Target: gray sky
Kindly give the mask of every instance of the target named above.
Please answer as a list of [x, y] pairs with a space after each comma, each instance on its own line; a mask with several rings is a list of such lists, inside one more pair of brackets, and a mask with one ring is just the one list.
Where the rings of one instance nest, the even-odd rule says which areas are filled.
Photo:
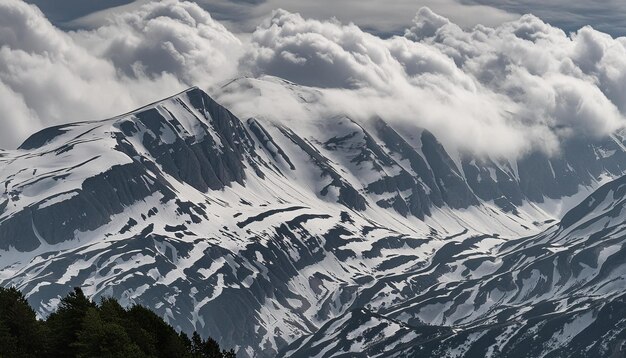
[[626, 2], [622, 0], [512, 0], [460, 0], [465, 4], [478, 4], [495, 7], [504, 11], [522, 13], [531, 13], [554, 25], [569, 31], [575, 31], [586, 25], [591, 25], [597, 30], [617, 36], [626, 36]]
[[[276, 8], [282, 8], [292, 12], [299, 12], [304, 16], [323, 20], [335, 17], [344, 22], [354, 22], [362, 28], [379, 35], [401, 34], [421, 6], [427, 6], [461, 26], [470, 27], [476, 24], [494, 26], [517, 17], [522, 14], [531, 13], [568, 32], [577, 30], [586, 25], [590, 25], [599, 30], [615, 36], [626, 36], [626, 3], [622, 0], [601, 0], [597, 1], [579, 0], [387, 0], [318, 0], [314, 1], [302, 0], [195, 0], [216, 19], [226, 24], [234, 32], [250, 32]], [[73, 0], [25, 0], [39, 6], [46, 16], [57, 26], [68, 29], [93, 26], [100, 23], [110, 9], [123, 5], [131, 4], [116, 11], [123, 11], [134, 6], [147, 0], [103, 0], [95, 1]]]

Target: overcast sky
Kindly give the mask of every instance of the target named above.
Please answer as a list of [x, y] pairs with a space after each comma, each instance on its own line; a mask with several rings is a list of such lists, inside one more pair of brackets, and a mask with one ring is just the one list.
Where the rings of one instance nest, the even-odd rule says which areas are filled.
[[[344, 22], [354, 22], [362, 28], [381, 35], [401, 33], [420, 7], [426, 6], [462, 26], [472, 26], [478, 24], [493, 26], [523, 14], [532, 13], [547, 22], [568, 32], [575, 31], [586, 25], [592, 25], [595, 29], [617, 36], [626, 35], [626, 1], [619, 0], [426, 0], [232, 0], [193, 0], [211, 13], [214, 18], [223, 22], [233, 31], [252, 31], [260, 21], [278, 7], [293, 12], [300, 12], [303, 16], [321, 19], [335, 17]], [[74, 0], [25, 0], [39, 6], [49, 19], [58, 26], [65, 28], [75, 28], [84, 26], [103, 17], [93, 14], [103, 10], [129, 4], [139, 5], [147, 0], [100, 0], [96, 1]], [[80, 19], [91, 14], [92, 18]]]
[[[362, 121], [380, 116], [397, 125], [428, 129], [448, 145], [495, 156], [517, 157], [537, 149], [557, 156], [562, 142], [581, 136], [604, 136], [626, 127], [626, 37], [621, 37], [624, 7], [619, 1], [459, 0], [328, 0], [306, 1], [282, 0], [198, 0], [194, 2], [180, 0], [142, 1], [29, 0], [39, 7], [17, 0], [0, 0], [0, 148], [15, 148], [34, 131], [60, 123], [107, 118], [166, 97], [196, 84], [240, 116], [261, 116], [278, 121], [306, 120], [306, 116], [329, 119], [343, 114]], [[241, 76], [252, 77], [257, 85], [225, 90], [221, 85]], [[266, 76], [282, 77], [301, 86], [299, 90], [288, 89]], [[300, 93], [316, 93], [306, 105], [299, 101]]]

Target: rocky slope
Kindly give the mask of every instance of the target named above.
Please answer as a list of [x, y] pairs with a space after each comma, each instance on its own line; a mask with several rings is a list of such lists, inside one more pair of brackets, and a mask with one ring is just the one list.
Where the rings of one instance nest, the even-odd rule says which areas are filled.
[[[115, 296], [127, 304], [138, 303], [151, 307], [179, 329], [202, 332], [218, 339], [223, 346], [237, 348], [241, 356], [269, 357], [290, 346], [293, 352], [310, 349], [300, 337], [312, 334], [323, 337], [346, 326], [378, 327], [377, 334], [406, 346], [450, 330], [449, 326], [474, 328], [497, 319], [519, 319], [510, 307], [544, 295], [567, 311], [583, 301], [567, 301], [577, 281], [569, 279], [578, 271], [566, 261], [559, 278], [568, 285], [546, 285], [517, 294], [508, 290], [524, 280], [545, 281], [538, 278], [554, 266], [536, 261], [535, 256], [574, 251], [578, 242], [551, 225], [555, 218], [545, 204], [595, 187], [605, 178], [621, 175], [626, 159], [620, 138], [571, 144], [561, 157], [549, 158], [536, 153], [518, 161], [473, 158], [448, 150], [428, 131], [395, 128], [381, 117], [361, 124], [345, 116], [316, 120], [292, 126], [270, 119], [250, 118], [240, 119], [196, 87], [175, 96], [115, 118], [49, 128], [33, 135], [18, 150], [0, 152], [0, 285], [19, 287], [43, 316], [74, 286], [81, 286], [91, 297]], [[283, 86], [299, 97], [306, 90], [274, 78], [262, 80], [241, 79], [228, 84], [223, 91], [237, 91], [242, 86]], [[351, 350], [387, 351], [389, 345], [362, 341]], [[493, 276], [491, 290], [474, 288]], [[508, 240], [548, 230], [529, 240]], [[514, 270], [526, 270], [499, 278], [496, 273]], [[473, 309], [465, 303], [471, 297], [481, 304]], [[495, 300], [487, 298], [496, 288], [503, 295]], [[565, 251], [560, 240], [573, 240]]]
[[[626, 249], [624, 245], [626, 189], [626, 176], [603, 186], [565, 215], [559, 224], [536, 236], [505, 242], [496, 246], [487, 253], [478, 253], [471, 246], [454, 245], [454, 254], [433, 262], [421, 272], [388, 281], [388, 287], [399, 289], [389, 304], [383, 305], [375, 301], [368, 311], [363, 309], [349, 312], [331, 321], [315, 334], [296, 341], [284, 352], [284, 356], [305, 357], [312, 356], [327, 357], [344, 355], [358, 347], [363, 356], [396, 357], [416, 356], [435, 357], [623, 357], [626, 353], [626, 318], [624, 284], [626, 277]], [[404, 287], [417, 285], [430, 280], [424, 288], [406, 295]], [[466, 241], [475, 244], [485, 239], [477, 237]]]

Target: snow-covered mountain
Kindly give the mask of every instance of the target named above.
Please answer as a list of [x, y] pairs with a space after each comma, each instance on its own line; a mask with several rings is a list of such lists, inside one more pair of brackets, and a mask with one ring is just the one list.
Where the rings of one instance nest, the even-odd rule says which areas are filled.
[[[410, 275], [387, 280], [385, 289], [396, 289], [392, 304], [382, 305], [374, 301], [374, 309], [356, 309], [330, 321], [316, 333], [295, 342], [285, 351], [285, 356], [338, 356], [356, 350], [369, 357], [403, 357], [410, 356], [441, 357], [624, 357], [626, 338], [626, 263], [625, 230], [626, 176], [603, 186], [568, 213], [559, 224], [536, 236], [505, 242], [486, 252], [473, 249], [490, 237], [477, 237], [466, 240], [466, 245], [452, 244], [449, 249], [450, 254], [431, 261], [430, 265]], [[423, 290], [405, 289], [430, 280]]]
[[[478, 339], [506, 330], [510, 340], [529, 332], [552, 312], [568, 326], [567, 318], [580, 319], [589, 325], [619, 297], [619, 264], [610, 264], [621, 250], [618, 231], [621, 206], [620, 180], [608, 184], [566, 215], [561, 222], [553, 203], [568, 203], [625, 172], [626, 154], [622, 137], [566, 143], [561, 156], [549, 158], [537, 152], [516, 161], [473, 157], [444, 147], [430, 132], [417, 128], [397, 127], [381, 118], [359, 122], [344, 116], [301, 121], [291, 126], [271, 118], [238, 118], [197, 87], [116, 118], [51, 127], [33, 135], [17, 150], [0, 152], [0, 285], [19, 287], [43, 316], [73, 287], [80, 286], [92, 297], [115, 296], [127, 304], [140, 303], [154, 309], [177, 328], [213, 336], [225, 347], [236, 347], [241, 356], [270, 357], [282, 352], [287, 356], [360, 351], [386, 355], [392, 351], [401, 355], [419, 348], [433, 352], [453, 352], [474, 347], [502, 349]], [[242, 78], [225, 85], [223, 93], [278, 85], [304, 104], [312, 91], [275, 78], [254, 79]], [[572, 325], [563, 328], [566, 337]]]

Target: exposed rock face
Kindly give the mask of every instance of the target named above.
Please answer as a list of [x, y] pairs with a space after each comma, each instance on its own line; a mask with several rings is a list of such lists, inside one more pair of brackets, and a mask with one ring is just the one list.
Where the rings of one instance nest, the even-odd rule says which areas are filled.
[[422, 150], [432, 170], [437, 184], [445, 202], [451, 207], [455, 209], [464, 208], [478, 204], [478, 201], [463, 178], [459, 170], [444, 148], [431, 133], [424, 131], [421, 138], [422, 142]]
[[[398, 328], [397, 340], [414, 343], [437, 332], [449, 332], [448, 322], [466, 322], [461, 319], [427, 317], [420, 299], [445, 302], [458, 310], [472, 296], [480, 306], [487, 304], [490, 291], [473, 290], [478, 281], [507, 293], [512, 303], [516, 287], [539, 269], [548, 278], [550, 266], [533, 266], [518, 255], [548, 254], [527, 248], [508, 249], [501, 236], [527, 236], [544, 230], [551, 218], [534, 204], [576, 193], [581, 185], [595, 186], [598, 177], [621, 175], [626, 159], [619, 138], [573, 145], [564, 149], [563, 156], [551, 158], [536, 153], [517, 162], [473, 157], [449, 151], [429, 132], [408, 133], [380, 119], [362, 124], [344, 116], [290, 126], [267, 119], [252, 118], [242, 121], [197, 88], [193, 89], [113, 119], [53, 127], [32, 135], [18, 150], [0, 152], [0, 284], [18, 286], [42, 315], [53, 310], [60, 297], [78, 285], [96, 299], [113, 294], [127, 304], [140, 303], [153, 308], [177, 328], [213, 336], [227, 347], [236, 347], [241, 356], [271, 357], [303, 335], [314, 334], [321, 339], [339, 329], [326, 323], [341, 321], [346, 330], [373, 323], [380, 333]], [[564, 256], [557, 257], [561, 277], [581, 269]], [[305, 341], [292, 345], [294, 352], [319, 352]], [[563, 219], [564, 228], [589, 212], [570, 214]], [[363, 348], [381, 353], [389, 347], [376, 343]], [[497, 317], [517, 318], [502, 306]], [[512, 267], [525, 267], [529, 270], [519, 277]], [[441, 284], [452, 281], [446, 298]], [[341, 352], [351, 341], [328, 352]], [[500, 281], [488, 275], [502, 273]], [[584, 257], [580, 263], [595, 267]]]
[[[20, 251], [31, 251], [43, 244], [55, 245], [74, 238], [75, 231], [89, 231], [97, 229], [110, 221], [112, 215], [123, 212], [124, 208], [155, 193], [162, 194], [164, 199], [174, 199], [174, 194], [167, 184], [159, 180], [147, 184], [150, 179], [146, 174], [146, 168], [137, 163], [121, 165], [115, 165], [105, 172], [86, 179], [79, 190], [62, 193], [48, 198], [49, 202], [65, 195], [72, 195], [67, 200], [61, 201], [53, 205], [47, 205], [47, 201], [39, 202], [28, 208], [19, 212], [3, 221], [0, 225], [0, 249], [6, 250], [12, 247]], [[64, 180], [55, 177], [51, 180]]]

